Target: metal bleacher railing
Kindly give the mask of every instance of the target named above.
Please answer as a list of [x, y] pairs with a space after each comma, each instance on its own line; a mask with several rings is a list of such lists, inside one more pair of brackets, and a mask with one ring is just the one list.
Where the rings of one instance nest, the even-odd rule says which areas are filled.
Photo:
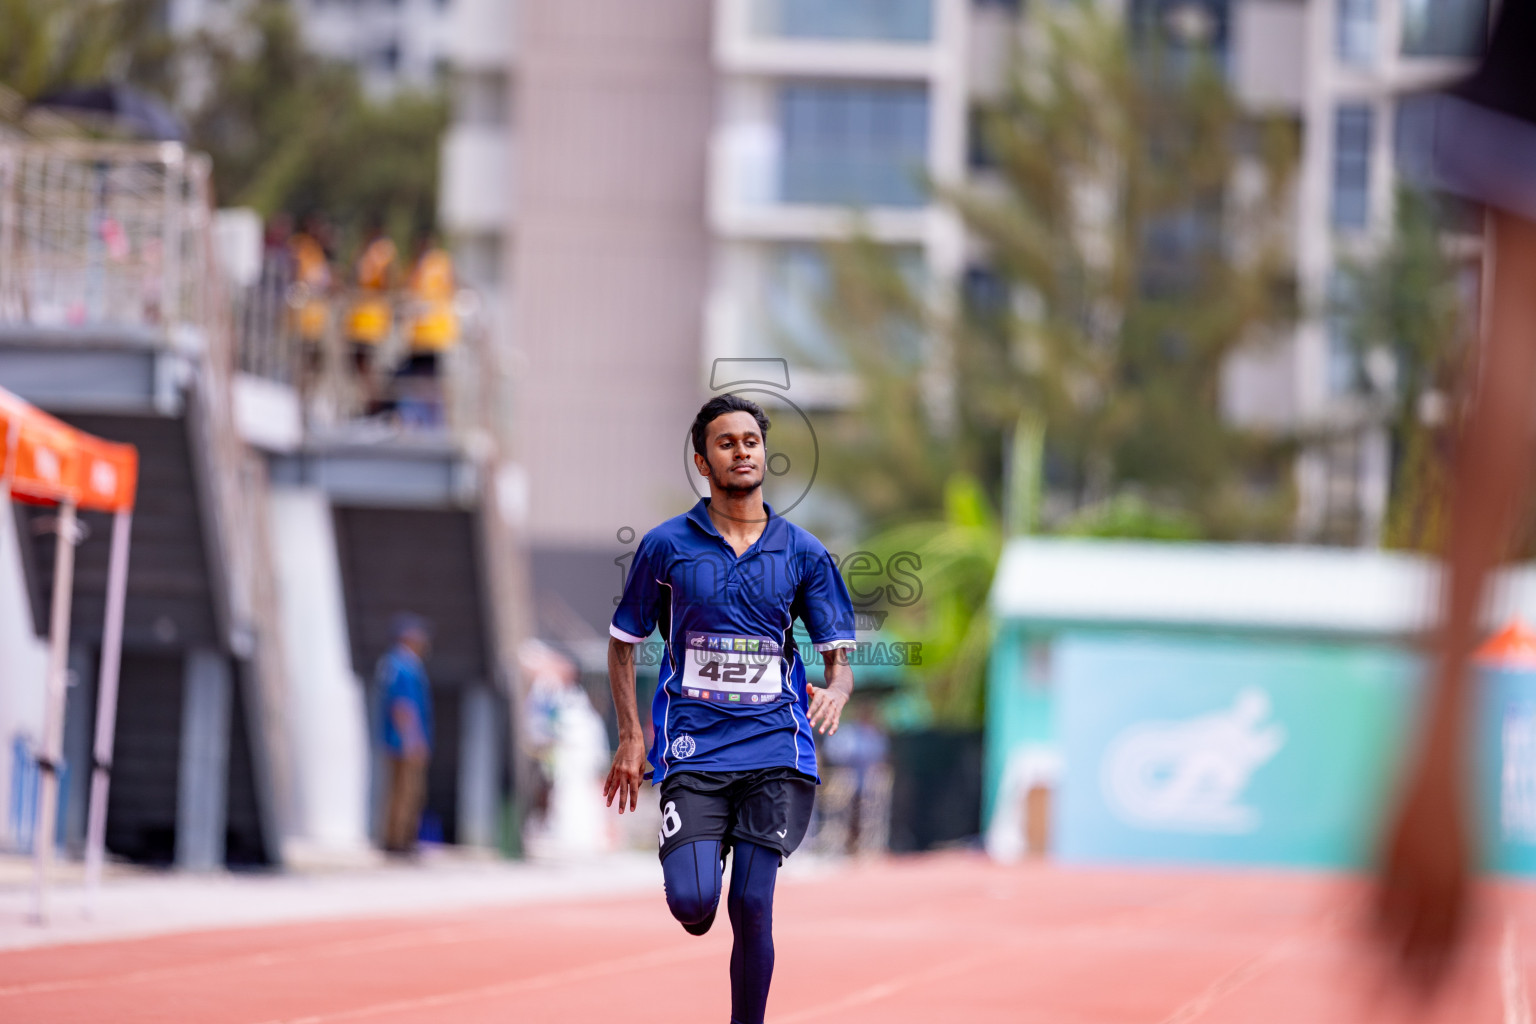
[[210, 318], [206, 236], [209, 161], [176, 143], [130, 144], [68, 140], [0, 141], [0, 289], [0, 323], [64, 330], [108, 328], [181, 343], [180, 332], [205, 328]]
[[[178, 143], [131, 143], [0, 135], [0, 331], [30, 346], [91, 347], [131, 348], [163, 354], [176, 369], [169, 377], [184, 384], [182, 409], [189, 423], [198, 492], [186, 498], [198, 504], [219, 555], [212, 563], [216, 611], [232, 654], [254, 661], [260, 683], [258, 716], [268, 749], [253, 751], [266, 771], [277, 773], [285, 760], [270, 745], [283, 742], [279, 642], [270, 563], [260, 555], [258, 507], [248, 496], [265, 492], [265, 471], [260, 459], [243, 444], [234, 418], [232, 321], [214, 238], [210, 161]], [[281, 779], [272, 778], [272, 791], [284, 792]]]
[[525, 571], [515, 529], [517, 490], [503, 471], [511, 450], [507, 429], [510, 391], [477, 296], [464, 290], [452, 300], [460, 326], [458, 341], [442, 353], [433, 386], [439, 415], [414, 422], [387, 411], [393, 399], [420, 382], [397, 380], [392, 370], [410, 348], [402, 329], [413, 317], [412, 301], [402, 293], [391, 296], [396, 328], [377, 348], [372, 389], [358, 379], [342, 329], [348, 295], [333, 294], [316, 361], [310, 359], [295, 331], [293, 283], [265, 266], [253, 284], [233, 286], [220, 268], [209, 160], [177, 143], [127, 143], [29, 138], [0, 132], [0, 341], [39, 348], [121, 347], [157, 353], [170, 369], [164, 376], [183, 397], [161, 411], [183, 410], [191, 430], [198, 505], [219, 555], [211, 566], [217, 607], [231, 653], [255, 667], [258, 774], [275, 802], [267, 835], [283, 834], [288, 811], [284, 663], [276, 578], [266, 515], [267, 462], [241, 438], [236, 413], [236, 375], [258, 376], [293, 388], [303, 412], [306, 440], [447, 446], [478, 466], [483, 554], [496, 567], [488, 578], [501, 681], [517, 706], [507, 675], [520, 636], [526, 635]]
[[490, 342], [490, 331], [481, 299], [472, 289], [459, 289], [452, 302], [458, 332], [455, 341], [438, 352], [437, 374], [421, 380], [399, 372], [411, 355], [410, 328], [416, 317], [424, 313], [423, 303], [403, 287], [382, 293], [382, 301], [391, 310], [388, 334], [374, 346], [368, 370], [361, 374], [354, 364], [346, 326], [348, 312], [361, 294], [355, 289], [336, 288], [317, 294], [296, 280], [285, 253], [267, 253], [255, 281], [231, 293], [237, 367], [241, 372], [287, 385], [298, 394], [307, 428], [319, 434], [379, 439], [434, 436], [463, 445], [481, 445], [480, 438], [500, 439], [506, 390]]

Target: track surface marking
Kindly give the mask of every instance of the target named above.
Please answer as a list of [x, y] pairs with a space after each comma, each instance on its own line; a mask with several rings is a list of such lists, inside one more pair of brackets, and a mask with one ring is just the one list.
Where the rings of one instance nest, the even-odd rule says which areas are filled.
[[[863, 863], [814, 877], [781, 879], [776, 915], [777, 968], [769, 1017], [776, 1024], [908, 1024], [955, 1021], [972, 1024], [1347, 1024], [1400, 1021], [1530, 1024], [1528, 936], [1536, 934], [1536, 889], [1504, 885], [1492, 894], [1450, 993], [1416, 1016], [1360, 942], [1361, 882], [1337, 877], [1286, 873], [1086, 870], [1037, 865], [1007, 869], [964, 854]], [[474, 1024], [509, 1021], [597, 1024], [656, 1018], [671, 1024], [718, 1024], [728, 1017], [729, 926], [724, 915], [705, 938], [688, 937], [665, 913], [658, 872], [654, 896], [204, 932], [0, 953], [0, 1020], [32, 1024], [174, 1022], [201, 1024]]]

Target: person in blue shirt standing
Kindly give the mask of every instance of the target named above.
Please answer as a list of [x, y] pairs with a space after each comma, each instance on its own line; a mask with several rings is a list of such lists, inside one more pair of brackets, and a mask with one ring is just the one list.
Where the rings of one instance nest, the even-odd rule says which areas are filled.
[[423, 661], [430, 649], [430, 633], [424, 619], [404, 613], [396, 618], [391, 629], [395, 644], [379, 661], [375, 676], [381, 695], [381, 732], [388, 768], [388, 795], [384, 834], [384, 848], [387, 853], [406, 855], [415, 850], [426, 793], [427, 770], [430, 758], [433, 729], [432, 700]]
[[[809, 824], [818, 777], [813, 731], [834, 734], [854, 684], [846, 649], [855, 645], [854, 613], [849, 593], [828, 551], [814, 536], [775, 514], [762, 495], [769, 420], [759, 405], [736, 395], [722, 395], [705, 404], [692, 423], [693, 462], [711, 491], [690, 510], [647, 532], [639, 546], [610, 629], [608, 667], [621, 738], [604, 789], [609, 807], [617, 799], [620, 813], [636, 808], [642, 777], [659, 786], [662, 820], [659, 841], [668, 909], [688, 932], [701, 936], [711, 927], [719, 903], [725, 858], [735, 857], [727, 903], [734, 936], [730, 967], [733, 1024], [762, 1024], [773, 967], [772, 908], [777, 869], [802, 841]], [[655, 740], [647, 754], [636, 701], [634, 648], [658, 628], [664, 647], [652, 713]], [[798, 618], [825, 664], [824, 687], [810, 686], [791, 628]]]

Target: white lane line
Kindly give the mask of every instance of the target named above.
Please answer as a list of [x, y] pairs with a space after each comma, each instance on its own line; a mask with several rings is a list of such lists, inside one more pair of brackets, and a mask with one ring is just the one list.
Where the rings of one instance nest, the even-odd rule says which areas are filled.
[[1500, 978], [1503, 1001], [1503, 1024], [1532, 1024], [1532, 1014], [1523, 973], [1520, 967], [1520, 955], [1518, 929], [1514, 919], [1510, 918], [1506, 922], [1500, 954]]
[[347, 941], [331, 942], [280, 951], [256, 953], [218, 959], [190, 965], [150, 968], [135, 971], [22, 984], [0, 987], [0, 998], [96, 988], [116, 984], [186, 978], [232, 970], [263, 967], [288, 963], [401, 949], [420, 948], [482, 940], [486, 929], [455, 926], [443, 926], [431, 929]]
[[994, 949], [944, 963], [924, 971], [905, 975], [858, 990], [836, 1001], [774, 1018], [776, 1024], [793, 1024], [876, 1002], [918, 985], [925, 984], [1005, 958], [1011, 952]]
[[614, 959], [582, 967], [547, 973], [500, 983], [446, 992], [430, 996], [396, 1000], [322, 1014], [265, 1021], [260, 1024], [324, 1024], [416, 1010], [432, 1009], [485, 998], [506, 996], [601, 978], [622, 973], [718, 955], [718, 951], [711, 946], [703, 949], [676, 950]]
[[1316, 923], [1301, 928], [1269, 949], [1250, 958], [1220, 977], [1161, 1021], [1160, 1024], [1188, 1024], [1202, 1016], [1221, 999], [1247, 984], [1308, 941], [1315, 938], [1317, 931], [1329, 931], [1346, 921], [1352, 912], [1352, 906], [1333, 911], [1323, 918], [1320, 926]]

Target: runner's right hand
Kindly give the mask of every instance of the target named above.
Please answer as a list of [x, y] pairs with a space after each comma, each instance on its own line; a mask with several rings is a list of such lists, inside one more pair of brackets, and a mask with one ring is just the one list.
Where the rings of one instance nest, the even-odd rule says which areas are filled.
[[630, 811], [636, 809], [645, 763], [645, 745], [641, 738], [621, 738], [603, 790], [607, 805], [612, 806], [617, 795], [620, 815], [626, 811], [626, 802]]

